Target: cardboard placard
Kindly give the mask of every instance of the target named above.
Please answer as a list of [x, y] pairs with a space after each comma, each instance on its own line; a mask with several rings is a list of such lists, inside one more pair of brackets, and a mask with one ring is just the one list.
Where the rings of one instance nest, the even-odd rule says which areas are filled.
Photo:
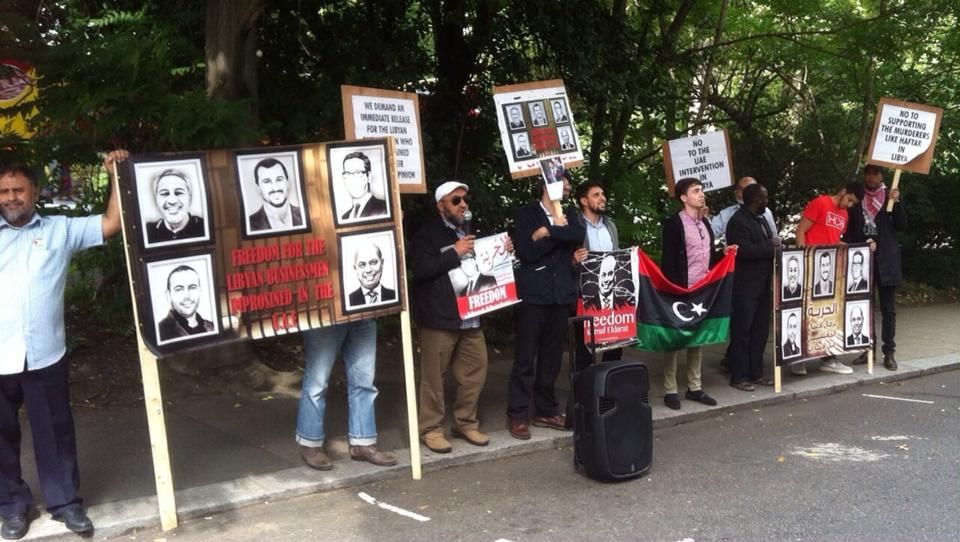
[[887, 98], [880, 98], [868, 155], [867, 163], [928, 175], [932, 161], [943, 112], [942, 108]]
[[563, 80], [544, 81], [494, 87], [494, 102], [503, 146], [512, 178], [516, 179], [540, 175], [540, 160], [558, 155], [565, 168], [579, 167], [583, 162], [583, 154]]
[[732, 186], [734, 182], [734, 171], [732, 161], [732, 152], [727, 131], [723, 130], [704, 133], [667, 141], [662, 145], [668, 193], [673, 198], [674, 186], [678, 180], [690, 177], [699, 179], [703, 184], [703, 190], [706, 192]]
[[415, 193], [422, 194], [427, 192], [419, 110], [419, 99], [417, 94], [381, 89], [342, 85], [341, 89], [346, 139], [359, 139], [393, 137], [395, 142], [395, 159], [398, 183], [400, 193]]

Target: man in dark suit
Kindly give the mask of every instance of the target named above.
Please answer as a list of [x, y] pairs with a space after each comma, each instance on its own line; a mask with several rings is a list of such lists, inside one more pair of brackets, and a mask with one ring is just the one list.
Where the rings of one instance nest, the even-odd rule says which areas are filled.
[[855, 305], [850, 311], [850, 317], [849, 319], [852, 331], [846, 338], [846, 346], [864, 346], [869, 345], [870, 341], [869, 337], [862, 333], [864, 318], [863, 312], [861, 308]]
[[249, 216], [250, 230], [255, 231], [275, 230], [280, 231], [302, 226], [303, 220], [300, 208], [291, 204], [288, 197], [289, 187], [289, 177], [285, 165], [281, 162], [273, 158], [266, 158], [257, 163], [254, 169], [254, 176], [257, 187], [264, 204], [254, 213]]
[[386, 287], [381, 284], [383, 268], [383, 259], [381, 250], [375, 243], [358, 247], [354, 257], [354, 268], [361, 286], [349, 294], [349, 301], [352, 308], [363, 305], [374, 305], [397, 300], [396, 291]]
[[158, 322], [159, 334], [159, 339], [163, 341], [210, 332], [214, 329], [212, 322], [201, 317], [198, 311], [201, 294], [201, 286], [199, 273], [193, 268], [187, 265], [180, 265], [170, 272], [167, 279], [166, 297], [171, 307], [167, 316]]
[[782, 358], [788, 358], [800, 355], [800, 349], [798, 341], [799, 319], [795, 313], [791, 313], [787, 318], [787, 339], [782, 346]]
[[524, 121], [522, 117], [521, 111], [519, 106], [513, 106], [508, 109], [509, 113], [510, 120], [509, 125], [511, 130], [521, 129], [525, 127]]
[[864, 271], [863, 267], [864, 257], [862, 251], [853, 251], [851, 258], [851, 274], [849, 278], [849, 283], [847, 289], [847, 293], [855, 293], [868, 291], [868, 284], [864, 276]]
[[755, 391], [754, 384], [768, 385], [772, 384], [763, 375], [763, 355], [767, 340], [772, 302], [771, 296], [772, 264], [780, 240], [771, 232], [764, 215], [768, 200], [767, 190], [759, 183], [747, 185], [743, 192], [744, 203], [731, 218], [726, 229], [727, 243], [737, 246], [736, 269], [734, 277], [732, 310], [730, 320], [730, 346], [728, 353], [731, 386], [742, 391]]
[[515, 136], [515, 148], [516, 146], [515, 154], [517, 158], [527, 158], [532, 156], [532, 153], [529, 147], [528, 139], [526, 134], [522, 133]]
[[457, 295], [459, 296], [470, 295], [496, 286], [497, 282], [496, 278], [490, 275], [481, 273], [474, 252], [467, 252], [461, 260], [460, 268], [466, 277], [467, 281], [463, 287], [458, 290]]
[[354, 220], [363, 218], [386, 217], [388, 213], [385, 200], [375, 197], [370, 190], [370, 183], [371, 161], [363, 152], [357, 151], [346, 155], [342, 162], [342, 172], [341, 176], [342, 182], [351, 198], [349, 209], [340, 216], [344, 220]]
[[833, 281], [831, 280], [832, 260], [831, 256], [829, 252], [822, 252], [818, 259], [819, 278], [814, 286], [814, 296], [830, 296], [833, 292]]
[[556, 101], [552, 101], [552, 105], [554, 120], [555, 124], [557, 124], [569, 122], [569, 119], [565, 111], [564, 107], [563, 102], [559, 100], [554, 100]]
[[791, 256], [787, 261], [787, 282], [783, 287], [781, 300], [788, 300], [797, 299], [802, 296], [802, 286], [799, 281], [799, 273], [800, 265], [799, 258], [795, 256]]
[[565, 151], [570, 150], [575, 150], [576, 147], [571, 138], [570, 133], [568, 129], [563, 128], [559, 130], [561, 141], [560, 149]]
[[[562, 413], [553, 389], [561, 367], [570, 306], [578, 299], [572, 257], [574, 252], [584, 241], [586, 231], [574, 212], [561, 213], [559, 202], [552, 202], [542, 179], [538, 186], [540, 197], [537, 201], [518, 210], [515, 214], [515, 244], [520, 266], [516, 274], [518, 297], [523, 300], [516, 308], [517, 341], [513, 366], [509, 381], [507, 418], [511, 435], [519, 439], [529, 439], [531, 387], [533, 391], [533, 425], [565, 430], [566, 416]], [[569, 184], [564, 177], [565, 197]]]
[[[899, 189], [887, 190], [884, 185], [882, 169], [874, 165], [866, 165], [863, 172], [865, 193], [862, 201], [849, 210], [849, 225], [842, 240], [849, 243], [872, 242], [876, 247], [873, 256], [872, 271], [882, 318], [881, 337], [885, 368], [893, 372], [898, 368], [895, 358], [896, 310], [896, 288], [903, 279], [901, 250], [896, 233], [907, 228], [907, 218], [904, 206], [900, 201]], [[853, 363], [866, 363], [866, 356], [862, 356]], [[893, 201], [892, 211], [887, 211], [888, 201]]]

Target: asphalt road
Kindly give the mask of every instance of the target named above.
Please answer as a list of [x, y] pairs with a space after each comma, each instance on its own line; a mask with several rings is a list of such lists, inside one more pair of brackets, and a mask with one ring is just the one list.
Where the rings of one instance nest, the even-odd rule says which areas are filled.
[[732, 413], [654, 432], [654, 466], [647, 477], [625, 483], [603, 484], [586, 479], [572, 469], [572, 449], [566, 448], [427, 473], [422, 481], [400, 479], [286, 501], [264, 504], [186, 522], [175, 531], [130, 533], [112, 540], [227, 541], [265, 540], [278, 541], [327, 540], [343, 541], [428, 540], [500, 541], [631, 540], [690, 542], [725, 540], [907, 541], [960, 540], [960, 370], [897, 383], [858, 387], [839, 394]]

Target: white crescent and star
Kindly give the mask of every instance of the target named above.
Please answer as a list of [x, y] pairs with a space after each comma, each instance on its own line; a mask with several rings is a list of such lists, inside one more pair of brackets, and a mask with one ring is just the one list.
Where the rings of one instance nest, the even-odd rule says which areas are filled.
[[[675, 315], [681, 320], [685, 322], [690, 322], [695, 318], [692, 314], [685, 317], [680, 311], [680, 307], [689, 304], [682, 301], [673, 302], [672, 308]], [[691, 303], [690, 313], [695, 313], [698, 318], [708, 311], [704, 308], [703, 303]]]

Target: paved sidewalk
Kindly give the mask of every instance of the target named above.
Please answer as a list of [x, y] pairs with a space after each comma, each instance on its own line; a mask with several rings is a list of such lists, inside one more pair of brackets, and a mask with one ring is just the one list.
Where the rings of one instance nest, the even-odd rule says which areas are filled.
[[[261, 502], [351, 486], [386, 478], [410, 477], [402, 367], [393, 364], [378, 370], [380, 447], [399, 453], [400, 465], [386, 469], [348, 460], [345, 437], [332, 439], [329, 444], [336, 466], [331, 472], [318, 472], [304, 466], [293, 438], [298, 396], [263, 395], [256, 401], [228, 394], [206, 395], [166, 403], [165, 413], [179, 517], [183, 520]], [[822, 374], [811, 368], [807, 377], [795, 377], [783, 370], [783, 392], [776, 395], [770, 387], [749, 394], [729, 387], [727, 374], [718, 367], [726, 345], [705, 347], [702, 387], [720, 402], [715, 408], [684, 400], [680, 412], [664, 407], [660, 355], [625, 351], [625, 357], [646, 361], [651, 373], [651, 399], [655, 428], [723, 415], [736, 410], [833, 393], [869, 382], [889, 382], [960, 368], [960, 304], [946, 304], [898, 309], [898, 372], [888, 372], [879, 362], [869, 376], [864, 366], [856, 366], [853, 375]], [[144, 407], [75, 410], [80, 453], [82, 494], [100, 537], [115, 536], [134, 528], [157, 527], [159, 522]], [[504, 409], [512, 352], [490, 347], [491, 365], [481, 404], [481, 429], [491, 434], [491, 445], [481, 448], [456, 439], [452, 454], [434, 454], [422, 446], [424, 475], [448, 466], [489, 460], [572, 444], [572, 434], [532, 427], [533, 437], [527, 441], [514, 440], [505, 429]], [[328, 398], [327, 434], [346, 434], [345, 388], [341, 385], [333, 387]], [[44, 511], [32, 525], [26, 540], [59, 539], [65, 535], [64, 525], [52, 521]], [[24, 475], [32, 488], [38, 488], [28, 432], [24, 431]], [[565, 371], [558, 385], [564, 398], [567, 386]], [[654, 470], [658, 454], [669, 451], [654, 449]]]

